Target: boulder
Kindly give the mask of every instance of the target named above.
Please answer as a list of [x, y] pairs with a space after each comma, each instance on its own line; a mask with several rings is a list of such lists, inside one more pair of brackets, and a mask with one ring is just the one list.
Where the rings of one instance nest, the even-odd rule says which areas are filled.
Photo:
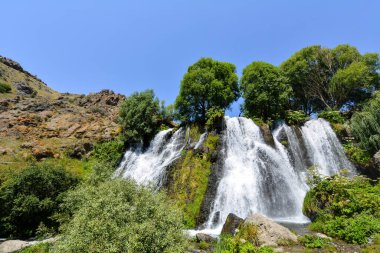
[[16, 251], [26, 247], [29, 246], [29, 243], [25, 241], [17, 240], [8, 240], [0, 244], [0, 252], [3, 253], [8, 253]]
[[197, 233], [196, 236], [197, 242], [203, 242], [201, 241], [209, 243], [216, 242], [217, 240], [217, 239], [209, 235], [202, 233]]
[[25, 83], [19, 82], [14, 83], [15, 87], [16, 85], [17, 93], [20, 95], [35, 95], [36, 93], [36, 91], [27, 84]]
[[376, 167], [380, 168], [380, 150], [373, 156], [373, 160]]
[[297, 241], [297, 236], [291, 232], [288, 228], [278, 224], [264, 216], [260, 214], [250, 214], [246, 219], [243, 224], [243, 226], [257, 226], [257, 238], [244, 238], [248, 240], [257, 242], [258, 245], [263, 246], [272, 246], [277, 247], [279, 243], [284, 241], [296, 243]]
[[232, 235], [232, 236], [236, 234], [236, 230], [244, 221], [243, 219], [232, 213], [230, 213], [227, 217], [222, 229], [221, 234]]
[[54, 157], [54, 153], [51, 150], [44, 147], [36, 147], [32, 149], [32, 155], [38, 160], [40, 160], [44, 158], [52, 158]]

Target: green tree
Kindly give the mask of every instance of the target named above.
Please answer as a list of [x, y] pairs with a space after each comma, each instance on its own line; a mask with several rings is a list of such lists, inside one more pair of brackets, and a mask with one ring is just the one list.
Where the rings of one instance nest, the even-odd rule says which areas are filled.
[[270, 119], [274, 120], [285, 116], [285, 111], [289, 108], [290, 98], [292, 91], [291, 86], [287, 83], [287, 79], [281, 75], [278, 68], [268, 63], [262, 62], [253, 62], [244, 69], [241, 79], [241, 88], [244, 100], [243, 108], [244, 114], [248, 117], [258, 117], [266, 121]]
[[281, 69], [283, 73], [289, 80], [293, 88], [295, 106], [303, 110], [307, 113], [316, 112], [326, 108], [329, 109], [339, 110], [344, 106], [354, 106], [370, 96], [373, 89], [377, 88], [379, 84], [379, 75], [377, 72], [379, 69], [379, 56], [376, 54], [367, 54], [361, 55], [356, 48], [349, 45], [340, 45], [332, 49], [322, 47], [317, 45], [304, 48], [297, 52], [287, 60], [281, 64]]
[[85, 184], [66, 196], [65, 202], [66, 206], [72, 207], [73, 213], [72, 219], [62, 226], [62, 234], [59, 240], [53, 248], [53, 252], [61, 253], [78, 252], [102, 252], [106, 253], [117, 252], [132, 252], [151, 253], [158, 252], [177, 253], [184, 251], [185, 243], [181, 214], [168, 201], [163, 193], [154, 193], [148, 189], [127, 180], [106, 180], [95, 185]]
[[153, 90], [147, 90], [143, 92], [136, 92], [129, 96], [125, 100], [122, 104], [120, 109], [120, 113], [119, 122], [121, 123], [126, 140], [130, 142], [142, 142], [146, 144], [152, 139], [157, 132], [162, 121], [162, 115], [160, 107], [159, 99], [154, 94]]
[[67, 172], [61, 167], [55, 167], [49, 164], [40, 164], [30, 166], [4, 183], [0, 189], [0, 237], [30, 237], [34, 235], [38, 226], [42, 223], [46, 226], [55, 228], [59, 225], [52, 219], [52, 215], [57, 211], [61, 200], [60, 195], [77, 184], [79, 180], [71, 174]]
[[206, 121], [206, 117], [207, 111], [214, 107], [224, 110], [229, 107], [231, 103], [237, 100], [239, 96], [238, 78], [236, 74], [236, 66], [230, 63], [216, 61], [210, 58], [201, 58], [199, 61], [189, 67], [187, 72], [184, 76], [181, 84], [179, 96], [177, 97], [175, 105], [182, 121], [199, 121], [203, 123]]
[[362, 148], [369, 151], [373, 154], [379, 150], [380, 150], [380, 91], [376, 91], [373, 96], [363, 107], [362, 111], [354, 113], [351, 119], [351, 124], [352, 132], [354, 136], [357, 140]]

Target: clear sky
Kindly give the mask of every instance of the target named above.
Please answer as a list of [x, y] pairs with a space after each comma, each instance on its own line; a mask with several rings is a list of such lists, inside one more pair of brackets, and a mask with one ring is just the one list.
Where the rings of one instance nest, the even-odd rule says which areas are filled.
[[[54, 89], [62, 92], [81, 93], [85, 94], [107, 88], [126, 95], [150, 88], [154, 89], [157, 96], [168, 104], [172, 103], [178, 93], [180, 82], [189, 65], [197, 61], [201, 57], [211, 57], [218, 60], [234, 63], [240, 76], [243, 68], [253, 61], [259, 60], [278, 65], [302, 47], [316, 44], [331, 47], [344, 43], [352, 44], [362, 52], [380, 52], [380, 0], [263, 0], [259, 1], [251, 0], [138, 0], [134, 1], [124, 0], [66, 0], [62, 1], [42, 0], [2, 0], [0, 4], [1, 21], [0, 38], [0, 54], [18, 61], [29, 71], [38, 76]], [[230, 114], [236, 115], [239, 107], [235, 104]]]

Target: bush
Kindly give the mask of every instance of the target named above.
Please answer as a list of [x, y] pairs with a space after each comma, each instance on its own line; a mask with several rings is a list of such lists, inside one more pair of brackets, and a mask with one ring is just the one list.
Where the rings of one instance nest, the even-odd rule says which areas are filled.
[[51, 228], [55, 228], [59, 225], [51, 217], [58, 209], [62, 193], [75, 186], [79, 182], [78, 178], [67, 172], [61, 167], [55, 167], [49, 164], [35, 164], [28, 167], [20, 173], [15, 175], [5, 182], [3, 184], [0, 190], [0, 236], [5, 237], [29, 237], [34, 236], [38, 227], [42, 224], [47, 227]]
[[170, 204], [162, 193], [153, 193], [148, 189], [127, 180], [110, 180], [94, 185], [86, 184], [68, 195], [65, 199], [65, 207], [72, 207], [73, 215], [72, 219], [61, 227], [62, 235], [54, 246], [53, 251], [58, 253], [63, 252], [145, 252], [183, 252], [186, 245], [183, 233], [183, 227], [180, 213]]
[[221, 237], [217, 244], [215, 248], [215, 253], [274, 253], [275, 251], [271, 248], [266, 246], [258, 247], [253, 244], [250, 242], [243, 240], [242, 240], [237, 237], [233, 238], [234, 237]]
[[345, 122], [345, 118], [341, 115], [340, 111], [337, 111], [327, 110], [318, 114], [319, 119], [320, 118], [324, 118], [325, 119], [332, 124], [343, 124]]
[[301, 110], [297, 111], [288, 110], [286, 113], [285, 120], [287, 124], [292, 125], [301, 125], [303, 124], [311, 118], [305, 114], [304, 111]]
[[93, 157], [102, 163], [107, 163], [111, 165], [113, 167], [117, 167], [121, 161], [124, 151], [124, 141], [120, 138], [115, 140], [114, 140], [97, 144], [94, 147], [93, 153]]
[[333, 176], [320, 182], [306, 194], [304, 201], [303, 210], [304, 214], [313, 220], [310, 228], [340, 239], [344, 240], [350, 243], [363, 244], [367, 242], [369, 238], [375, 234], [380, 232], [380, 182], [372, 186], [370, 180], [361, 176], [357, 176], [351, 179], [340, 176]]
[[0, 93], [9, 93], [11, 90], [11, 86], [7, 84], [3, 83], [0, 83]]
[[48, 243], [41, 243], [34, 245], [23, 249], [16, 252], [19, 253], [46, 253], [51, 252], [50, 250], [52, 247], [52, 245]]
[[219, 129], [221, 128], [222, 123], [224, 115], [224, 110], [219, 108], [214, 107], [210, 109], [209, 109], [206, 114], [207, 121], [206, 122], [206, 126], [208, 130]]
[[357, 146], [351, 143], [346, 143], [348, 144], [343, 144], [345, 151], [349, 158], [354, 164], [364, 168], [370, 167], [371, 165], [372, 158], [370, 154], [367, 150], [364, 150]]
[[306, 235], [299, 237], [299, 242], [304, 246], [307, 248], [313, 248], [311, 249], [318, 248], [324, 248], [329, 245], [329, 244], [331, 241], [331, 239], [326, 238], [322, 238], [314, 235], [310, 235], [306, 234]]
[[369, 151], [372, 155], [377, 152], [380, 148], [380, 94], [378, 90], [369, 101], [364, 106], [362, 112], [357, 112], [352, 116], [351, 121], [351, 126], [354, 137], [359, 141], [360, 147], [364, 149]]

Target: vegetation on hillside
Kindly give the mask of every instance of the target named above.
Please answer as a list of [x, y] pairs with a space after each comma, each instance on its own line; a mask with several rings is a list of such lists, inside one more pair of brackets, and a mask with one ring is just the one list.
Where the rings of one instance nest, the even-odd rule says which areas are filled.
[[336, 175], [325, 179], [321, 178], [317, 175], [314, 179], [314, 186], [307, 194], [304, 200], [303, 211], [305, 215], [312, 219], [313, 222], [310, 226], [311, 229], [324, 233], [330, 236], [344, 240], [350, 243], [361, 244], [365, 244], [371, 238], [380, 232], [380, 183], [371, 184], [370, 180], [362, 176], [356, 176], [351, 179], [343, 176]]
[[0, 93], [9, 93], [11, 90], [11, 86], [5, 83], [1, 83], [0, 81]]
[[67, 172], [63, 167], [56, 167], [50, 164], [35, 164], [31, 165], [19, 173], [14, 175], [6, 181], [2, 183], [0, 190], [0, 237], [20, 237], [27, 238], [35, 235], [39, 226], [45, 226], [54, 230], [58, 227], [58, 223], [54, 221], [53, 216], [58, 210], [59, 205], [62, 200], [62, 193], [76, 186], [79, 181], [77, 177]]

